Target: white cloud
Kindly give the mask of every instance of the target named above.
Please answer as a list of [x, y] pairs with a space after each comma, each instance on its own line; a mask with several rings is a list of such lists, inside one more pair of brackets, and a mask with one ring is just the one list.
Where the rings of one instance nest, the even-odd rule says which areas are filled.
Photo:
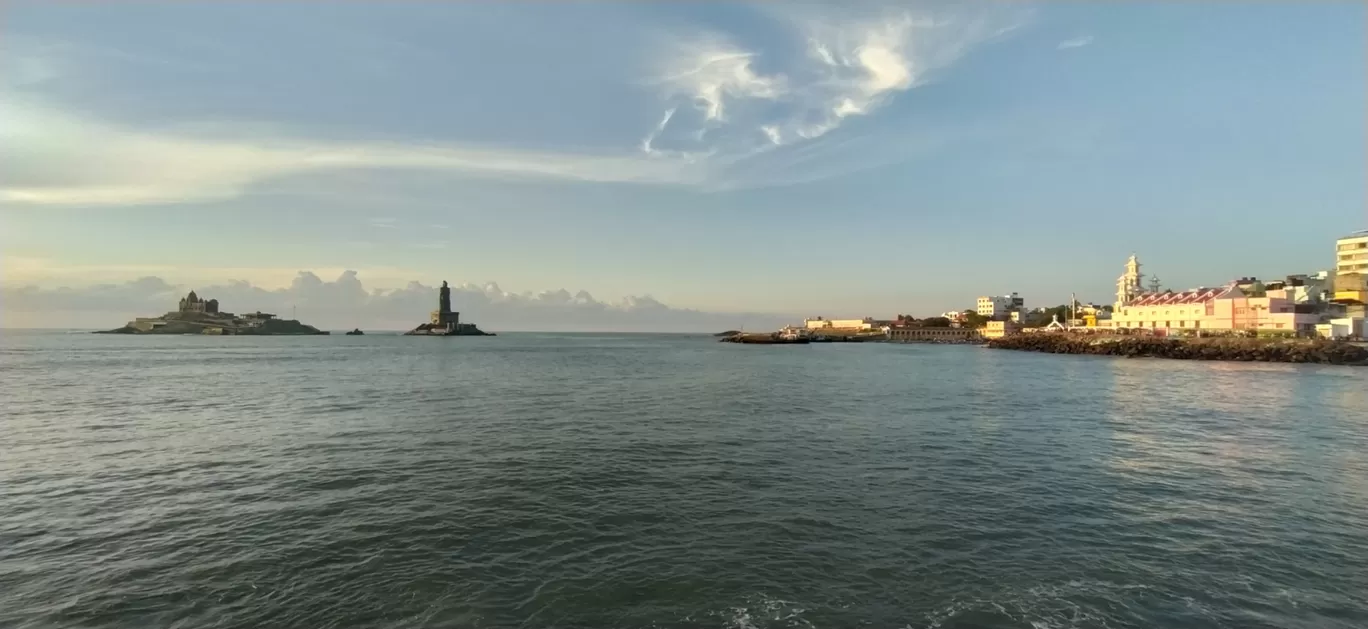
[[[278, 178], [352, 169], [432, 170], [486, 178], [696, 186], [705, 189], [741, 188], [817, 179], [852, 170], [853, 166], [804, 156], [804, 170], [782, 169], [773, 155], [807, 145], [859, 117], [875, 115], [896, 95], [919, 86], [973, 48], [1018, 24], [1010, 10], [974, 14], [959, 8], [944, 16], [916, 10], [839, 6], [822, 15], [786, 5], [782, 10], [764, 6], [791, 41], [771, 48], [720, 33], [653, 38], [668, 44], [654, 55], [652, 84], [664, 102], [640, 143], [596, 152], [554, 151], [459, 143], [388, 142], [309, 139], [285, 129], [260, 126], [261, 121], [176, 121], [156, 128], [134, 127], [73, 114], [32, 99], [44, 82], [81, 82], [99, 74], [80, 63], [97, 64], [98, 55], [66, 47], [66, 56], [51, 54], [42, 42], [26, 42], [8, 64], [5, 99], [0, 102], [0, 207], [95, 207], [204, 202], [235, 198]], [[878, 147], [886, 160], [904, 152], [903, 144], [889, 139]], [[862, 165], [878, 161], [865, 154]]]
[[1061, 41], [1057, 46], [1057, 50], [1064, 50], [1084, 47], [1090, 45], [1094, 40], [1094, 36], [1082, 36]]
[[[683, 159], [647, 159], [629, 154], [607, 155], [544, 152], [493, 147], [388, 143], [337, 143], [274, 137], [232, 138], [149, 133], [81, 119], [54, 110], [0, 103], [0, 138], [5, 166], [0, 172], [0, 204], [18, 206], [107, 206], [217, 200], [235, 197], [253, 185], [272, 178], [310, 172], [354, 168], [439, 170], [503, 177], [668, 184], [698, 183], [704, 175], [700, 168]], [[222, 126], [219, 134], [241, 134], [230, 126]]]
[[755, 53], [744, 51], [719, 36], [708, 36], [692, 42], [677, 44], [677, 49], [667, 60], [668, 66], [659, 81], [668, 95], [688, 98], [703, 112], [705, 120], [721, 122], [726, 119], [728, 103], [758, 99], [772, 100], [781, 97], [787, 90], [785, 77], [781, 75], [762, 76], [753, 69]]
[[782, 136], [778, 127], [774, 125], [764, 125], [759, 128], [774, 145], [778, 145], [782, 144]]
[[[356, 270], [340, 270], [333, 281], [326, 281], [313, 271], [299, 271], [283, 286], [269, 288], [238, 280], [221, 280], [216, 283], [178, 283], [151, 275], [128, 281], [60, 288], [41, 288], [31, 285], [0, 285], [0, 320], [5, 326], [115, 328], [134, 316], [155, 316], [175, 307], [176, 300], [192, 289], [205, 298], [218, 299], [224, 311], [294, 313], [304, 322], [331, 329], [407, 329], [425, 321], [437, 298], [437, 288], [412, 280], [392, 289], [367, 289]], [[481, 285], [470, 283], [452, 286], [452, 301], [463, 317], [487, 330], [528, 330], [687, 331], [714, 332], [742, 325], [758, 329], [775, 328], [789, 321], [785, 316], [711, 313], [668, 306], [649, 296], [631, 296], [612, 302], [600, 301], [584, 290], [572, 293], [566, 289], [511, 293], [492, 282]]]
[[716, 33], [667, 46], [661, 55], [657, 83], [667, 104], [666, 115], [647, 135], [642, 147], [650, 154], [668, 150], [706, 152], [721, 163], [734, 163], [797, 141], [812, 141], [840, 127], [849, 117], [873, 115], [897, 94], [917, 87], [979, 45], [1022, 24], [1019, 14], [1010, 12], [973, 14], [963, 11], [942, 15], [898, 9], [860, 16], [860, 9], [838, 8], [827, 14], [795, 14], [787, 4], [779, 23], [788, 27], [792, 42], [805, 47], [807, 55], [785, 60]]

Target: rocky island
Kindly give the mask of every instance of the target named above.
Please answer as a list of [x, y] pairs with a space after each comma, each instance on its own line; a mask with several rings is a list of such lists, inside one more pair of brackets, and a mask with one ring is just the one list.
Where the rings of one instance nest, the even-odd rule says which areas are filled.
[[294, 320], [277, 319], [275, 315], [259, 312], [237, 315], [219, 310], [219, 302], [215, 299], [204, 300], [191, 291], [186, 297], [180, 300], [178, 309], [158, 317], [138, 317], [117, 329], [94, 332], [104, 334], [198, 334], [221, 335], [326, 335], [330, 333]]
[[460, 323], [459, 318], [459, 312], [451, 311], [451, 292], [447, 282], [443, 281], [439, 291], [439, 308], [431, 313], [429, 322], [421, 324], [412, 330], [408, 331], [404, 335], [423, 336], [495, 336], [495, 334], [482, 331], [473, 323]]

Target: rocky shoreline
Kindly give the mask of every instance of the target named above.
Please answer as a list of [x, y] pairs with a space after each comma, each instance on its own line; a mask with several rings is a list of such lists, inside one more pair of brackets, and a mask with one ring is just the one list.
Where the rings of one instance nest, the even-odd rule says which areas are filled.
[[1085, 336], [1057, 333], [1038, 333], [1018, 335], [987, 341], [988, 348], [1062, 354], [1094, 355], [1202, 360], [1328, 364], [1368, 366], [1368, 347], [1341, 341], [1302, 339], [1281, 340], [1245, 338], [1218, 338], [1184, 339], [1131, 336]]

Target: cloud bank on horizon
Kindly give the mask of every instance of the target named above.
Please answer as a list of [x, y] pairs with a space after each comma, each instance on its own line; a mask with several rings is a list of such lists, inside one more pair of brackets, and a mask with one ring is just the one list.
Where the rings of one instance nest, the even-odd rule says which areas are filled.
[[[815, 180], [888, 161], [898, 154], [897, 144], [814, 156], [812, 145], [856, 117], [872, 116], [898, 94], [922, 85], [973, 49], [1021, 25], [1025, 12], [1004, 7], [971, 10], [952, 6], [934, 9], [887, 4], [852, 7], [809, 5], [759, 11], [773, 37], [729, 32], [710, 26], [648, 26], [668, 34], [623, 42], [637, 49], [619, 51], [621, 58], [646, 58], [645, 68], [622, 67], [614, 83], [625, 88], [616, 136], [642, 138], [634, 142], [604, 142], [569, 150], [520, 138], [514, 141], [393, 137], [382, 141], [367, 133], [333, 133], [323, 138], [287, 121], [205, 116], [140, 121], [104, 116], [87, 102], [63, 102], [64, 84], [92, 78], [111, 58], [145, 67], [187, 62], [29, 37], [8, 37], [3, 46], [5, 89], [0, 100], [0, 138], [7, 167], [0, 172], [0, 204], [9, 207], [107, 207], [206, 202], [236, 198], [275, 178], [363, 169], [431, 171], [498, 180], [539, 180], [674, 186], [710, 190], [757, 187]], [[531, 81], [536, 69], [509, 67]], [[644, 118], [657, 121], [642, 129], [634, 121]], [[784, 152], [803, 146], [801, 159]], [[559, 107], [552, 98], [543, 107]]]
[[[48, 288], [31, 285], [0, 285], [0, 327], [112, 329], [137, 316], [156, 316], [175, 308], [177, 301], [192, 289], [201, 297], [218, 299], [223, 310], [238, 313], [261, 311], [288, 316], [293, 312], [304, 322], [328, 329], [404, 330], [424, 322], [437, 303], [437, 288], [415, 281], [396, 289], [366, 289], [356, 271], [347, 270], [330, 282], [309, 271], [300, 271], [288, 287], [266, 289], [242, 280], [204, 286], [175, 285], [155, 276], [78, 288]], [[649, 296], [629, 296], [615, 302], [600, 301], [586, 291], [571, 292], [565, 289], [517, 293], [505, 291], [496, 283], [479, 284], [452, 285], [453, 308], [488, 331], [521, 331], [715, 332], [744, 326], [775, 328], [794, 321], [776, 314], [714, 313], [668, 306]]]

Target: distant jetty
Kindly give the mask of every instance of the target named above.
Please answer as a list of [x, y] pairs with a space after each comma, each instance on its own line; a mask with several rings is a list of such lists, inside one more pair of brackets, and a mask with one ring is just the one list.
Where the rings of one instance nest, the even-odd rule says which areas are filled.
[[186, 297], [180, 300], [178, 309], [158, 317], [138, 317], [117, 329], [94, 332], [100, 334], [152, 334], [259, 335], [327, 335], [330, 333], [294, 320], [282, 320], [271, 314], [259, 312], [237, 315], [219, 310], [219, 302], [215, 299], [204, 300], [191, 291]]
[[808, 344], [812, 341], [806, 337], [786, 337], [776, 333], [736, 333], [719, 339], [721, 342], [747, 344], [779, 345]]
[[482, 331], [473, 323], [461, 323], [459, 319], [459, 312], [451, 311], [451, 300], [450, 289], [447, 282], [443, 281], [439, 291], [439, 300], [438, 309], [432, 312], [430, 320], [405, 333], [410, 336], [495, 336], [495, 334]]
[[1062, 333], [1032, 333], [993, 339], [987, 342], [988, 348], [1064, 354], [1167, 358], [1173, 359], [1356, 365], [1368, 365], [1368, 347], [1343, 341], [1302, 339], [1212, 338], [1183, 339], [1141, 336], [1091, 336]]

